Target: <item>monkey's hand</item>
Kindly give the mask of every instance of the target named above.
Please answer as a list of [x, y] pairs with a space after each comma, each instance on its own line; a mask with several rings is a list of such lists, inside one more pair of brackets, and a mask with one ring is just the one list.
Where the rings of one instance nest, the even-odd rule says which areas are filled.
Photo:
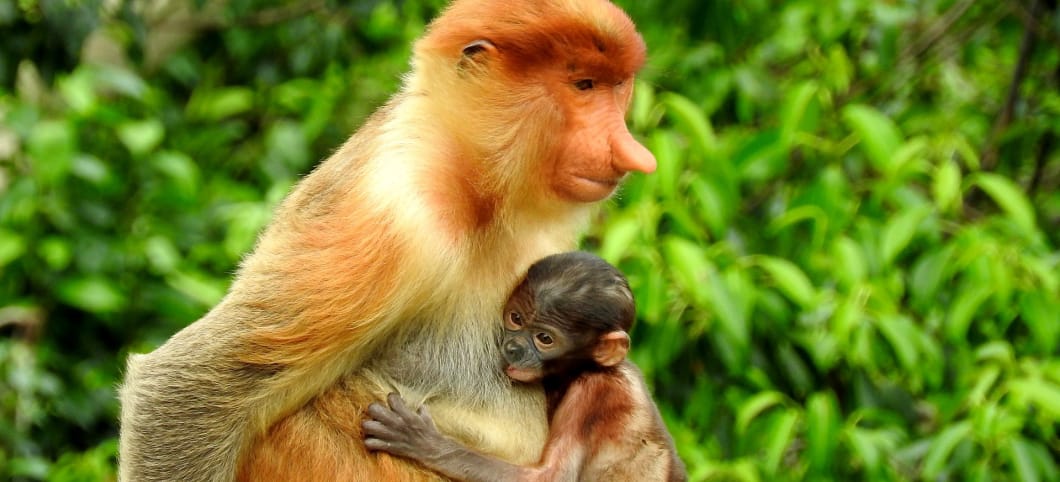
[[367, 410], [368, 418], [362, 422], [366, 448], [409, 458], [452, 479], [468, 482], [494, 482], [498, 480], [524, 480], [519, 468], [498, 459], [484, 455], [464, 446], [439, 432], [425, 406], [414, 412], [408, 408], [398, 394], [392, 393], [387, 396], [388, 407], [378, 402], [370, 404]]
[[446, 437], [438, 431], [426, 407], [422, 406], [415, 412], [408, 408], [402, 398], [397, 393], [390, 393], [387, 398], [389, 407], [377, 402], [371, 403], [367, 410], [368, 418], [361, 423], [365, 439], [365, 444], [368, 449], [381, 451], [413, 459], [429, 465], [455, 451], [459, 448], [456, 442]]

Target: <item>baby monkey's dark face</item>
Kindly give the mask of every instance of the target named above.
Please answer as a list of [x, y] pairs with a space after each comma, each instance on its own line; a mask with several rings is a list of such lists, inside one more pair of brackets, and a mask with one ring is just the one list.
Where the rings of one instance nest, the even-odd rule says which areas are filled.
[[512, 379], [523, 382], [535, 382], [551, 374], [570, 371], [579, 365], [592, 362], [592, 349], [599, 331], [587, 326], [578, 326], [569, 319], [564, 319], [561, 313], [540, 310], [539, 307], [555, 305], [548, 299], [539, 299], [543, 293], [536, 293], [525, 281], [516, 288], [506, 304], [504, 312], [505, 329], [501, 344], [503, 355], [507, 363], [506, 373]]
[[553, 375], [574, 376], [583, 371], [599, 367], [611, 367], [624, 359], [629, 346], [628, 330], [635, 316], [634, 301], [627, 282], [618, 270], [601, 258], [585, 252], [570, 252], [548, 256], [531, 265], [524, 279], [513, 291], [505, 306], [503, 313], [505, 330], [501, 342], [502, 353], [507, 363], [506, 372], [510, 378], [523, 382], [534, 382]]

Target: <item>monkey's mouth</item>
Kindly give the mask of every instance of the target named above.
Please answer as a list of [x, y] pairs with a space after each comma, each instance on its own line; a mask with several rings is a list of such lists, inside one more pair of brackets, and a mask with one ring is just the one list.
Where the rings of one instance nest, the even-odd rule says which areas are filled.
[[513, 365], [509, 365], [506, 369], [506, 373], [511, 379], [526, 383], [535, 382], [541, 379], [542, 375], [540, 370], [534, 369], [523, 368]]
[[572, 178], [573, 183], [571, 191], [572, 197], [576, 200], [582, 202], [596, 202], [608, 198], [616, 189], [622, 179], [621, 177], [603, 179], [574, 175]]
[[578, 176], [581, 180], [601, 187], [607, 189], [613, 189], [618, 186], [618, 185], [622, 179], [622, 176], [616, 178], [608, 179], [600, 179]]

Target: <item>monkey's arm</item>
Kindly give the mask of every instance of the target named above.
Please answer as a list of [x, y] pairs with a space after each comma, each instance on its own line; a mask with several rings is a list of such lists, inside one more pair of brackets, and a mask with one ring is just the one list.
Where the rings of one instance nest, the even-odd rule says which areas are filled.
[[439, 432], [425, 406], [415, 412], [409, 409], [399, 395], [392, 393], [388, 396], [389, 407], [374, 402], [366, 409], [370, 418], [362, 423], [367, 449], [383, 451], [416, 460], [425, 466], [450, 478], [468, 482], [519, 481], [573, 481], [577, 479], [584, 452], [579, 444], [562, 443], [551, 435], [540, 463], [534, 467], [517, 466], [472, 450]]
[[[436, 275], [425, 260], [407, 246], [419, 240], [380, 209], [365, 208], [381, 204], [351, 196], [318, 199], [337, 174], [326, 165], [309, 177], [279, 212], [254, 253], [243, 266], [226, 299], [202, 319], [189, 326], [152, 353], [131, 358], [121, 392], [122, 412], [120, 467], [122, 481], [173, 480], [231, 482], [249, 445], [274, 423], [332, 385], [339, 376], [354, 368], [404, 319], [411, 300], [420, 295], [418, 279], [434, 280]], [[333, 206], [334, 212], [308, 217], [316, 203]]]

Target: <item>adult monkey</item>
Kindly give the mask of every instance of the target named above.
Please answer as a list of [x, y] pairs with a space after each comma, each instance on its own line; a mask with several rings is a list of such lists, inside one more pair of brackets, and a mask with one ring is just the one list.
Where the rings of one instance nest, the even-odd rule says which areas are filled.
[[595, 202], [608, 198], [627, 171], [652, 172], [654, 157], [629, 134], [623, 118], [632, 94], [633, 76], [643, 63], [645, 46], [628, 17], [606, 0], [458, 0], [448, 7], [415, 45], [411, 71], [401, 91], [287, 197], [219, 305], [150, 354], [131, 356], [121, 394], [120, 478], [128, 481], [333, 480], [431, 480], [439, 477], [400, 459], [366, 452], [359, 427], [366, 406], [392, 391], [414, 404], [428, 404], [441, 431], [482, 452], [519, 464], [536, 460], [548, 433], [541, 387], [512, 385], [501, 370], [496, 313], [518, 278], [535, 259], [573, 248]]

